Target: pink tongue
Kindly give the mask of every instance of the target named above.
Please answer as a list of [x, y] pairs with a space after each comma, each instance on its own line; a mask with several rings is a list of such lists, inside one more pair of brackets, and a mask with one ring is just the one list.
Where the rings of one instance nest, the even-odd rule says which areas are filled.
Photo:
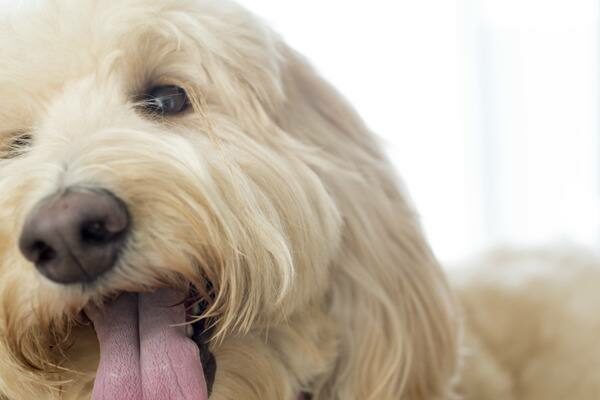
[[183, 297], [171, 289], [161, 289], [151, 294], [124, 294], [111, 304], [101, 310], [86, 310], [95, 327], [100, 345], [100, 361], [91, 400], [208, 400], [207, 390], [198, 348], [194, 342], [185, 335], [185, 327], [172, 325], [185, 323], [185, 306], [180, 303]]

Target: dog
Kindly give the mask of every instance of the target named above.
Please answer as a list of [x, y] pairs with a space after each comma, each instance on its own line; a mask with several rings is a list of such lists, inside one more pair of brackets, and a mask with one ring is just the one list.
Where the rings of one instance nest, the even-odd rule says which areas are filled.
[[250, 12], [226, 0], [47, 0], [4, 11], [0, 25], [0, 306], [0, 398], [15, 400], [123, 400], [158, 399], [265, 400], [510, 399], [518, 385], [502, 363], [502, 340], [492, 353], [488, 338], [495, 336], [476, 323], [484, 316], [477, 306], [492, 295], [477, 285], [454, 292], [426, 242], [414, 210], [380, 144], [351, 106], [297, 54]]

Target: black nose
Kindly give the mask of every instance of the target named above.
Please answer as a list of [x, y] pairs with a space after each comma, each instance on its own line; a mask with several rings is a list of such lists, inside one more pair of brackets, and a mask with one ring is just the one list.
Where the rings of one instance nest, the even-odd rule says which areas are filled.
[[25, 257], [36, 265], [39, 272], [51, 280], [61, 284], [82, 283], [92, 282], [115, 266], [127, 235], [129, 224], [129, 215], [124, 202], [106, 190], [97, 191], [68, 191], [61, 195], [44, 200], [27, 218], [20, 240], [20, 248]]

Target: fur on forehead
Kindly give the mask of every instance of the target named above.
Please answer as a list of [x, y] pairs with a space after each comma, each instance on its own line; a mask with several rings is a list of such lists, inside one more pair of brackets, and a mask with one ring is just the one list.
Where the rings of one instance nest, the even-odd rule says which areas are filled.
[[[175, 82], [190, 86], [199, 93], [208, 104], [223, 107], [226, 111], [236, 114], [241, 113], [240, 104], [243, 99], [271, 113], [284, 98], [281, 75], [284, 48], [277, 35], [262, 26], [256, 18], [235, 3], [224, 0], [159, 0], [150, 2], [142, 0], [69, 0], [55, 1], [15, 9], [0, 18], [0, 40], [11, 40], [8, 45], [0, 45], [4, 54], [0, 59], [0, 86], [11, 95], [11, 110], [0, 110], [0, 118], [30, 112], [36, 108], [32, 104], [44, 105], [67, 82], [89, 75], [104, 77], [116, 74], [125, 84], [124, 91], [134, 95], [154, 84]], [[30, 24], [15, 24], [12, 20], [27, 18]], [[13, 109], [20, 103], [27, 111]]]

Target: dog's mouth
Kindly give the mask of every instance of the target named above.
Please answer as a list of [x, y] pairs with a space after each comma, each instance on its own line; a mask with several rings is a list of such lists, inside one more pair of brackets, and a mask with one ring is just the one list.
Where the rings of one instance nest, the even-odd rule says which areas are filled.
[[216, 362], [208, 347], [209, 334], [205, 320], [200, 320], [192, 323], [190, 315], [200, 315], [202, 310], [194, 310], [182, 294], [172, 289], [162, 288], [152, 293], [123, 294], [100, 309], [93, 307], [86, 308], [86, 313], [93, 323], [100, 345], [100, 360], [91, 400], [159, 399], [186, 400], [208, 400], [211, 391], [216, 371]]

